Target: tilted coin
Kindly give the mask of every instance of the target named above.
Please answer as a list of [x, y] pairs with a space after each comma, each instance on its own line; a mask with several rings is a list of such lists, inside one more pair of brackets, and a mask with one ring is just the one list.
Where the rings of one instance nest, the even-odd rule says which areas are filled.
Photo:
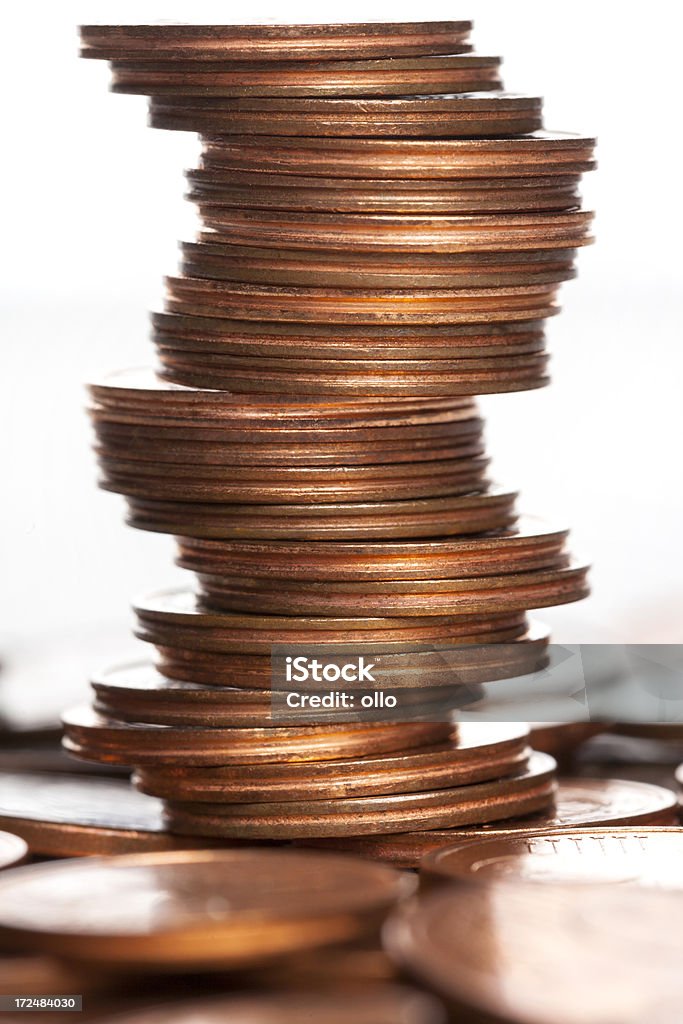
[[429, 140], [415, 139], [302, 138], [243, 136], [239, 137], [221, 136], [203, 138], [203, 167], [251, 171], [266, 171], [337, 178], [378, 178], [397, 181], [414, 180], [510, 177], [578, 173], [594, 169], [595, 140], [568, 133], [538, 131], [515, 138], [470, 139], [466, 138]]
[[354, 858], [297, 851], [252, 849], [242, 850], [174, 852], [85, 859], [81, 861], [43, 864], [17, 870], [0, 879], [0, 938], [13, 940], [17, 947], [114, 968], [184, 971], [246, 966], [279, 954], [349, 940], [375, 929], [392, 904], [415, 888], [413, 880], [404, 874]]
[[59, 857], [182, 849], [199, 845], [170, 835], [164, 830], [160, 802], [136, 792], [126, 780], [78, 776], [57, 773], [43, 774], [36, 772], [2, 772], [0, 776], [0, 825], [22, 837], [15, 842], [25, 849], [27, 843], [32, 855]]
[[81, 56], [113, 60], [141, 60], [149, 55], [155, 59], [191, 59], [196, 61], [233, 60], [293, 60], [346, 59], [458, 53], [461, 45], [466, 43], [472, 26], [470, 21], [427, 21], [402, 23], [378, 22], [363, 23], [284, 25], [261, 24], [255, 25], [85, 25], [80, 28]]
[[506, 881], [595, 884], [635, 884], [669, 890], [683, 888], [683, 871], [680, 858], [683, 847], [683, 828], [667, 828], [643, 829], [633, 826], [629, 828], [561, 830], [463, 842], [427, 854], [420, 864], [421, 877], [427, 885], [449, 881], [491, 882]]
[[112, 88], [114, 92], [161, 96], [214, 96], [233, 97], [246, 96], [285, 97], [330, 96], [379, 96], [465, 92], [501, 88], [500, 58], [472, 54], [367, 60], [308, 61], [299, 63], [293, 61], [213, 62], [208, 67], [189, 56], [185, 59], [155, 60], [152, 52], [141, 61], [127, 60], [113, 61], [111, 67], [113, 75]]
[[226, 98], [214, 96], [182, 96], [152, 95], [150, 102], [149, 123], [151, 127], [233, 135], [258, 135], [338, 137], [358, 136], [441, 137], [507, 135], [532, 133], [542, 128], [541, 99], [533, 97], [491, 91], [434, 95], [420, 95], [384, 98]]
[[310, 765], [293, 763], [274, 766], [215, 767], [208, 771], [177, 766], [142, 768], [136, 773], [136, 785], [144, 792], [166, 799], [194, 802], [296, 801], [311, 798], [327, 799], [386, 793], [404, 793], [418, 791], [428, 785], [431, 789], [500, 779], [524, 766], [529, 757], [526, 728], [519, 725], [503, 725], [487, 728], [476, 723], [460, 726], [454, 742], [418, 751], [386, 756], [317, 763], [313, 771]]
[[[26, 843], [19, 835], [4, 831], [0, 831], [0, 870], [18, 865], [27, 857], [29, 851]], [[2, 781], [2, 776], [0, 776], [0, 785]]]
[[[398, 963], [450, 1002], [517, 1024], [641, 1024], [657, 1020], [675, 1022], [680, 1011], [680, 964], [683, 948], [679, 924], [683, 899], [678, 891], [662, 892], [635, 886], [536, 885], [518, 882], [493, 885], [461, 886], [432, 893], [393, 917], [384, 930], [385, 946]], [[661, 1007], [667, 1009], [663, 1017], [656, 1016]]]

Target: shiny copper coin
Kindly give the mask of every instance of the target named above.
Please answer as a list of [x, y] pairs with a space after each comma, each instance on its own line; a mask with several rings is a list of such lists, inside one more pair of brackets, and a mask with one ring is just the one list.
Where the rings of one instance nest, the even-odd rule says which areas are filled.
[[15, 842], [25, 853], [27, 844], [32, 855], [64, 857], [195, 848], [199, 843], [185, 843], [167, 833], [163, 826], [160, 803], [133, 790], [128, 780], [80, 776], [70, 774], [27, 772], [0, 773], [0, 827], [9, 829], [21, 838]]
[[357, 213], [450, 213], [521, 212], [533, 210], [565, 210], [579, 207], [581, 201], [577, 191], [579, 174], [508, 178], [464, 179], [454, 182], [439, 180], [407, 180], [395, 183], [380, 179], [335, 178], [253, 171], [225, 170], [201, 167], [186, 172], [190, 188], [187, 198], [197, 203], [218, 206], [294, 210], [310, 212]]
[[378, 214], [307, 214], [241, 208], [237, 209], [201, 206], [200, 210], [205, 223], [224, 239], [233, 244], [263, 247], [299, 248], [308, 250], [317, 247], [358, 252], [454, 252], [516, 252], [545, 249], [572, 249], [592, 242], [589, 230], [593, 214], [584, 211], [562, 212], [421, 217], [416, 215], [394, 216]]
[[548, 811], [468, 829], [437, 830], [430, 832], [416, 832], [393, 836], [334, 841], [335, 847], [367, 857], [405, 867], [417, 867], [426, 853], [464, 841], [517, 836], [570, 829], [609, 828], [628, 826], [641, 829], [653, 826], [668, 826], [677, 824], [677, 802], [674, 794], [658, 786], [616, 779], [559, 778], [555, 797], [554, 808]]
[[680, 860], [683, 849], [683, 828], [642, 829], [632, 828], [567, 830], [484, 839], [480, 842], [467, 842], [431, 852], [421, 861], [420, 872], [426, 884], [455, 881], [484, 882], [513, 881], [558, 884], [570, 883], [591, 884], [635, 884], [648, 887], [683, 890], [683, 871]]
[[185, 834], [255, 839], [264, 838], [274, 839], [357, 835], [399, 832], [409, 827], [419, 830], [492, 821], [517, 813], [527, 813], [547, 807], [553, 800], [555, 761], [546, 755], [534, 753], [527, 766], [501, 780], [427, 791], [329, 800], [301, 800], [285, 802], [227, 804], [166, 802], [165, 816], [169, 829]]
[[542, 102], [539, 98], [492, 91], [392, 98], [313, 98], [271, 99], [152, 95], [149, 109], [149, 123], [151, 127], [233, 135], [257, 135], [338, 137], [389, 136], [435, 137], [513, 135], [535, 132], [542, 127]]
[[276, 590], [268, 583], [252, 577], [218, 577], [202, 573], [199, 578], [201, 591], [214, 607], [233, 611], [304, 615], [348, 615], [351, 611], [370, 616], [414, 615], [418, 616], [498, 613], [552, 606], [580, 600], [588, 595], [587, 566], [568, 562], [560, 567], [484, 577], [456, 578], [433, 578], [407, 581], [393, 580], [367, 580], [354, 583], [338, 582], [312, 583], [288, 580], [279, 581]]
[[203, 167], [210, 168], [306, 175], [328, 178], [384, 179], [397, 181], [431, 179], [448, 180], [479, 179], [575, 174], [593, 169], [595, 140], [567, 133], [537, 131], [517, 138], [460, 139], [343, 139], [312, 137], [298, 139], [284, 137], [222, 136], [203, 139]]
[[439, 539], [401, 543], [285, 542], [211, 541], [180, 537], [177, 564], [196, 573], [214, 575], [263, 577], [269, 579], [324, 581], [358, 581], [366, 579], [413, 579], [439, 577], [492, 576], [499, 573], [512, 573], [556, 566], [563, 555], [568, 531], [553, 529], [539, 520], [524, 518], [509, 530], [463, 539]]
[[412, 323], [421, 324], [490, 322], [543, 319], [558, 311], [554, 303], [557, 291], [556, 283], [495, 288], [413, 289], [389, 290], [303, 288], [272, 287], [189, 277], [168, 277], [166, 281], [167, 289], [166, 308], [182, 315], [205, 315], [216, 317], [224, 313], [228, 318], [323, 323]]
[[263, 728], [228, 728], [157, 726], [149, 724], [123, 722], [99, 715], [86, 706], [65, 712], [63, 718], [66, 750], [77, 757], [98, 762], [131, 765], [162, 764], [171, 759], [190, 765], [252, 764], [273, 762], [330, 760], [345, 756], [360, 756], [433, 744], [447, 739], [453, 727], [447, 722], [364, 723]]
[[379, 654], [414, 650], [424, 643], [496, 643], [522, 635], [527, 631], [525, 616], [521, 612], [434, 617], [352, 618], [313, 616], [273, 616], [269, 614], [240, 614], [203, 608], [192, 592], [179, 590], [149, 595], [135, 603], [139, 637], [162, 647], [170, 646], [209, 652], [270, 655], [272, 645], [278, 643], [331, 644], [338, 653], [358, 650], [360, 645]]
[[[574, 250], [550, 249], [493, 252], [379, 253], [315, 249], [285, 249], [229, 244], [212, 231], [201, 233], [199, 242], [182, 243], [183, 273], [188, 277], [272, 285], [326, 286], [359, 289], [478, 288], [556, 284], [574, 277]], [[458, 329], [456, 325], [449, 335], [453, 345], [457, 345]], [[268, 331], [265, 320], [263, 330]], [[211, 317], [200, 314], [210, 321]]]
[[[228, 1021], [232, 1024], [299, 1024], [303, 1021], [314, 1021], [318, 1024], [437, 1024], [445, 1024], [444, 1011], [436, 999], [417, 990], [380, 983], [359, 991], [345, 989], [342, 1000], [338, 992], [304, 991], [295, 993], [279, 991], [275, 994], [221, 996], [190, 1001], [177, 1001], [152, 1008], [117, 1015], [115, 1024], [224, 1024]], [[288, 960], [282, 967], [279, 963], [268, 968], [267, 977], [269, 983], [274, 969], [283, 976], [285, 986], [289, 977]], [[335, 951], [334, 958], [344, 959], [345, 953]], [[263, 987], [263, 972], [259, 972], [259, 988]], [[321, 972], [317, 970], [312, 975], [318, 980]]]
[[148, 794], [178, 801], [232, 803], [344, 798], [378, 794], [415, 792], [425, 788], [436, 789], [500, 779], [524, 766], [528, 760], [527, 731], [523, 725], [511, 724], [485, 728], [476, 723], [460, 725], [456, 741], [416, 752], [381, 757], [319, 763], [312, 772], [310, 765], [251, 766], [247, 768], [215, 767], [208, 771], [172, 766], [139, 769], [135, 778], [138, 788]]
[[485, 493], [472, 493], [457, 497], [390, 501], [382, 503], [299, 505], [239, 505], [152, 501], [129, 499], [129, 524], [139, 529], [209, 538], [281, 538], [318, 540], [390, 538], [458, 535], [505, 528], [514, 521], [515, 493], [494, 488]]
[[310, 61], [299, 64], [292, 61], [259, 63], [212, 62], [210, 67], [203, 66], [194, 59], [155, 60], [153, 52], [145, 61], [113, 61], [113, 92], [161, 96], [217, 96], [228, 97], [251, 96], [285, 97], [330, 96], [380, 96], [467, 92], [501, 88], [500, 58], [466, 54], [382, 60]]
[[[227, 318], [185, 317], [170, 313], [153, 313], [152, 318], [154, 339], [158, 346], [206, 355], [226, 355], [345, 360], [355, 361], [372, 360], [449, 360], [537, 354], [544, 350], [542, 322], [475, 325], [402, 327], [398, 329], [380, 325], [365, 325], [361, 328], [339, 325], [322, 326], [313, 324], [299, 325], [282, 322], [233, 321]], [[530, 254], [532, 258], [562, 262], [573, 254], [560, 251]], [[476, 254], [476, 260], [499, 261], [498, 254]], [[410, 257], [417, 275], [421, 257], [416, 255]], [[509, 254], [513, 261], [524, 259], [528, 254]], [[244, 247], [223, 246], [227, 249], [244, 251]], [[349, 255], [336, 254], [335, 259], [350, 259]], [[260, 250], [277, 255], [281, 250]], [[274, 256], [271, 261], [274, 267], [277, 260]]]
[[278, 954], [349, 940], [375, 928], [392, 904], [413, 889], [413, 880], [390, 869], [352, 858], [291, 851], [251, 849], [160, 853], [47, 864], [24, 868], [0, 880], [0, 937], [13, 940], [19, 947], [113, 967], [178, 971], [245, 966]]
[[652, 1022], [674, 1024], [680, 1016], [680, 964], [683, 948], [679, 924], [683, 901], [679, 892], [660, 892], [640, 887], [549, 885], [516, 882], [485, 886], [461, 886], [431, 893], [392, 918], [383, 932], [385, 946], [396, 962], [455, 1005], [514, 1024], [646, 1024]]
[[286, 60], [348, 59], [457, 53], [459, 44], [465, 44], [472, 26], [469, 21], [427, 21], [418, 22], [281, 25], [264, 24], [256, 25], [85, 25], [80, 28], [81, 56], [120, 61], [125, 60], [138, 61], [149, 56], [156, 60], [165, 59], [220, 60]]
[[605, 731], [608, 727], [605, 723], [595, 722], [567, 722], [563, 723], [531, 723], [532, 744], [535, 748], [548, 753], [557, 758], [565, 757], [591, 737]]
[[[25, 860], [28, 854], [28, 847], [26, 843], [19, 835], [1, 830], [0, 835], [0, 870], [18, 865]], [[0, 786], [2, 783], [2, 776], [0, 776]]]

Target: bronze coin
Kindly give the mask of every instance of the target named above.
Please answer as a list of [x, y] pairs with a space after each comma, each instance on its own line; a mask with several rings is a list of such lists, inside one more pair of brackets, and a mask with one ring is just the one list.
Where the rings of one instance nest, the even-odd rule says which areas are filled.
[[66, 711], [63, 717], [65, 749], [75, 757], [98, 762], [130, 765], [165, 764], [170, 758], [189, 765], [251, 764], [273, 762], [331, 760], [342, 757], [394, 751], [438, 743], [448, 738], [454, 726], [447, 722], [364, 723], [264, 728], [247, 727], [241, 728], [183, 727], [124, 722], [99, 715], [87, 706]]
[[548, 753], [557, 758], [564, 758], [591, 737], [605, 731], [608, 727], [605, 723], [595, 722], [578, 722], [560, 723], [531, 723], [532, 744], [535, 748]]
[[[185, 317], [170, 313], [153, 313], [152, 318], [154, 339], [158, 346], [198, 353], [273, 357], [346, 360], [453, 360], [541, 353], [545, 347], [541, 322], [476, 325], [402, 327], [398, 329], [383, 325], [365, 325], [362, 329], [346, 325], [295, 324], [284, 322], [233, 321], [227, 318]], [[560, 261], [573, 258], [573, 252], [552, 251], [530, 253], [533, 259]], [[477, 260], [496, 261], [501, 258], [498, 254], [473, 254]], [[528, 254], [506, 254], [501, 259], [524, 260]], [[337, 253], [336, 260], [356, 258]], [[411, 263], [419, 264], [420, 256], [411, 256]], [[278, 250], [259, 250], [276, 255]], [[232, 250], [240, 247], [224, 246]]]
[[458, 46], [466, 43], [472, 26], [469, 21], [427, 21], [423, 22], [280, 25], [261, 24], [257, 25], [86, 25], [80, 27], [81, 56], [112, 60], [139, 60], [151, 56], [154, 60], [167, 59], [267, 61], [272, 60], [303, 60], [376, 58], [459, 53]]
[[397, 181], [431, 179], [448, 180], [479, 179], [575, 174], [594, 169], [595, 140], [572, 134], [538, 131], [516, 138], [458, 139], [343, 139], [314, 137], [302, 138], [242, 136], [238, 138], [227, 136], [203, 138], [203, 167], [250, 171], [271, 171], [281, 174], [310, 175], [325, 178], [387, 179]]
[[618, 723], [611, 727], [616, 734], [626, 736], [672, 742], [683, 742], [683, 722], [660, 722], [644, 723], [631, 722], [627, 723]]
[[296, 851], [252, 849], [211, 851], [201, 850], [108, 857], [37, 865], [10, 873], [0, 880], [0, 937], [13, 940], [21, 948], [115, 968], [185, 971], [245, 966], [284, 952], [315, 947], [355, 938], [375, 928], [392, 904], [413, 889], [413, 880], [390, 869], [353, 858]]
[[[279, 991], [275, 994], [244, 995], [240, 994], [169, 1003], [160, 1006], [119, 1014], [109, 1024], [223, 1024], [228, 1021], [232, 1024], [299, 1024], [303, 1021], [314, 1021], [320, 1024], [439, 1024], [445, 1024], [444, 1011], [436, 999], [418, 990], [385, 984], [380, 983], [359, 991], [352, 989], [344, 991], [343, 999], [339, 999], [339, 993], [316, 991], [288, 992]], [[274, 967], [287, 983], [290, 965], [288, 960], [283, 967], [278, 962]], [[334, 952], [333, 962], [352, 955], [343, 950]], [[259, 985], [263, 987], [263, 972], [259, 972]], [[270, 981], [273, 969], [269, 964], [268, 977]], [[321, 972], [314, 970], [314, 977], [318, 980]]]
[[484, 493], [471, 493], [457, 497], [391, 501], [384, 503], [297, 505], [231, 505], [152, 501], [129, 499], [129, 524], [139, 529], [209, 538], [297, 539], [316, 540], [399, 538], [458, 535], [505, 528], [514, 521], [515, 493], [493, 488]]
[[455, 881], [484, 882], [513, 881], [558, 884], [570, 883], [589, 884], [634, 884], [671, 890], [683, 890], [683, 872], [680, 865], [680, 856], [683, 849], [683, 828], [640, 829], [633, 826], [629, 828], [568, 830], [484, 839], [480, 842], [466, 842], [429, 853], [420, 864], [420, 872], [426, 884]]
[[283, 802], [226, 804], [166, 802], [166, 820], [170, 830], [186, 834], [254, 839], [261, 838], [275, 839], [359, 835], [398, 832], [410, 827], [420, 830], [498, 820], [515, 813], [528, 813], [548, 807], [553, 801], [555, 761], [547, 755], [533, 754], [527, 766], [500, 780], [428, 791], [328, 800], [300, 800]]
[[309, 766], [293, 763], [274, 766], [215, 767], [208, 771], [172, 766], [139, 769], [135, 777], [136, 784], [143, 792], [166, 799], [190, 802], [239, 803], [341, 798], [418, 791], [426, 787], [436, 789], [500, 779], [524, 766], [529, 756], [526, 726], [514, 724], [482, 728], [478, 723], [459, 726], [457, 738], [451, 743], [411, 753], [318, 763], [312, 773]]
[[397, 963], [456, 1006], [515, 1024], [606, 1024], [617, 1020], [620, 1024], [675, 1023], [680, 1017], [680, 964], [683, 948], [679, 924], [683, 900], [677, 891], [662, 892], [640, 887], [514, 884], [456, 886], [431, 893], [393, 917], [383, 931], [385, 946]]
[[548, 811], [468, 829], [454, 829], [407, 833], [401, 835], [329, 841], [328, 845], [374, 859], [388, 862], [403, 867], [417, 867], [426, 853], [464, 841], [477, 841], [488, 838], [500, 838], [510, 835], [519, 836], [570, 829], [609, 828], [628, 826], [642, 828], [677, 825], [677, 803], [675, 795], [659, 786], [615, 779], [559, 778], [555, 797], [554, 808]]
[[[16, 866], [24, 861], [28, 854], [28, 847], [26, 843], [19, 835], [5, 831], [0, 831], [0, 870]], [[0, 774], [0, 785], [2, 785], [3, 778]]]
[[542, 128], [541, 99], [533, 97], [491, 91], [436, 95], [381, 98], [237, 98], [152, 95], [149, 108], [149, 125], [158, 128], [236, 135], [257, 135], [338, 137], [359, 136], [440, 137], [510, 135], [532, 133]]
[[26, 853], [27, 845], [32, 855], [64, 857], [185, 849], [198, 847], [198, 842], [187, 843], [167, 833], [162, 822], [161, 804], [156, 800], [136, 792], [126, 779], [78, 776], [72, 774], [27, 772], [5, 772], [0, 775], [0, 827], [7, 828], [21, 838], [15, 841]]
[[341, 96], [380, 96], [467, 92], [502, 88], [499, 72], [500, 58], [468, 54], [387, 59], [286, 62], [212, 62], [209, 68], [193, 59], [155, 60], [152, 52], [143, 61], [123, 60], [112, 62], [112, 92], [162, 96], [216, 96], [229, 97], [252, 96], [274, 97]]
[[252, 577], [313, 581], [358, 581], [366, 579], [414, 579], [439, 577], [492, 576], [499, 573], [513, 573], [556, 566], [563, 556], [568, 530], [555, 530], [538, 520], [524, 518], [507, 531], [460, 539], [416, 541], [400, 543], [288, 542], [211, 541], [178, 537], [179, 551], [177, 565], [203, 575], [236, 577], [242, 574]]
[[589, 244], [592, 240], [589, 231], [593, 214], [584, 211], [448, 216], [435, 216], [372, 214], [341, 214], [303, 213], [242, 208], [238, 209], [200, 206], [204, 223], [230, 243], [246, 246], [311, 249], [317, 247], [358, 252], [449, 253], [498, 252], [552, 249], [566, 250]]
[[407, 581], [393, 580], [312, 583], [288, 580], [278, 581], [277, 591], [272, 588], [272, 583], [249, 577], [217, 577], [204, 574], [199, 575], [200, 589], [214, 607], [232, 611], [277, 614], [345, 616], [352, 611], [370, 616], [418, 616], [498, 613], [559, 605], [583, 599], [589, 593], [586, 579], [589, 567], [567, 561], [561, 567], [485, 577], [453, 578], [433, 578]]

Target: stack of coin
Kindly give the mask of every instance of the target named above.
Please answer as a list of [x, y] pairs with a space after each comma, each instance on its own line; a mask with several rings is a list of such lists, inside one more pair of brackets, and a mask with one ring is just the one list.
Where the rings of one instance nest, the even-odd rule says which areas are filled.
[[[478, 684], [531, 673], [546, 664], [547, 632], [526, 619], [529, 610], [576, 600], [587, 594], [586, 567], [568, 556], [566, 531], [517, 516], [514, 492], [492, 485], [474, 395], [536, 388], [547, 383], [543, 322], [557, 311], [558, 286], [573, 276], [576, 250], [590, 241], [590, 215], [580, 209], [579, 177], [593, 166], [593, 140], [543, 130], [540, 99], [503, 92], [498, 58], [470, 53], [467, 21], [345, 26], [87, 26], [81, 31], [83, 56], [111, 61], [114, 91], [149, 95], [152, 126], [200, 132], [204, 154], [187, 179], [202, 222], [198, 238], [183, 245], [181, 273], [167, 279], [166, 307], [152, 316], [160, 371], [115, 373], [90, 387], [102, 487], [126, 496], [131, 526], [177, 536], [179, 564], [196, 575], [199, 591], [156, 594], [137, 602], [137, 635], [156, 649], [156, 664], [115, 669], [94, 679], [95, 705], [65, 714], [66, 749], [85, 761], [133, 767], [139, 788], [164, 801], [168, 826], [181, 833], [241, 839], [333, 838], [473, 825], [550, 810], [554, 791], [554, 760], [529, 753], [525, 729], [495, 727], [477, 734], [453, 727], [454, 711], [479, 695]], [[358, 715], [338, 706], [309, 716], [279, 718], [271, 654], [311, 647], [334, 658], [371, 657], [382, 693], [401, 696], [401, 712]]]

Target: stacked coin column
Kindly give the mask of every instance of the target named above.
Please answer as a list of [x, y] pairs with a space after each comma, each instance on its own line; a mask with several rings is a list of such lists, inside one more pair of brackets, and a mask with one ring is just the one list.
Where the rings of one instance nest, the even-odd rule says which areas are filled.
[[[134, 766], [142, 789], [165, 799], [172, 830], [230, 838], [285, 839], [427, 830], [511, 817], [548, 807], [553, 795], [553, 760], [528, 754], [523, 728], [454, 734], [447, 709], [458, 704], [459, 682], [512, 676], [537, 664], [548, 634], [526, 622], [527, 610], [579, 599], [586, 593], [586, 567], [572, 564], [565, 550], [566, 531], [516, 517], [514, 493], [490, 483], [474, 395], [545, 385], [544, 327], [560, 283], [573, 275], [574, 250], [591, 239], [575, 192], [580, 174], [592, 165], [592, 140], [541, 131], [541, 100], [499, 92], [498, 59], [469, 54], [467, 23], [285, 27], [98, 26], [82, 29], [83, 55], [111, 60], [116, 91], [150, 94], [152, 125], [202, 133], [202, 165], [187, 176], [204, 225], [196, 241], [183, 245], [182, 273], [169, 279], [166, 309], [152, 318], [160, 372], [115, 375], [91, 387], [103, 486], [127, 496], [132, 526], [178, 535], [180, 564], [198, 574], [200, 593], [156, 594], [137, 605], [138, 634], [157, 648], [158, 665], [111, 671], [95, 681], [96, 708], [66, 713], [66, 745], [76, 756]], [[313, 724], [281, 723], [271, 718], [271, 648], [304, 645], [376, 659], [395, 687], [417, 682], [431, 713], [378, 722], [339, 716]], [[457, 676], [442, 649], [459, 653]]]

